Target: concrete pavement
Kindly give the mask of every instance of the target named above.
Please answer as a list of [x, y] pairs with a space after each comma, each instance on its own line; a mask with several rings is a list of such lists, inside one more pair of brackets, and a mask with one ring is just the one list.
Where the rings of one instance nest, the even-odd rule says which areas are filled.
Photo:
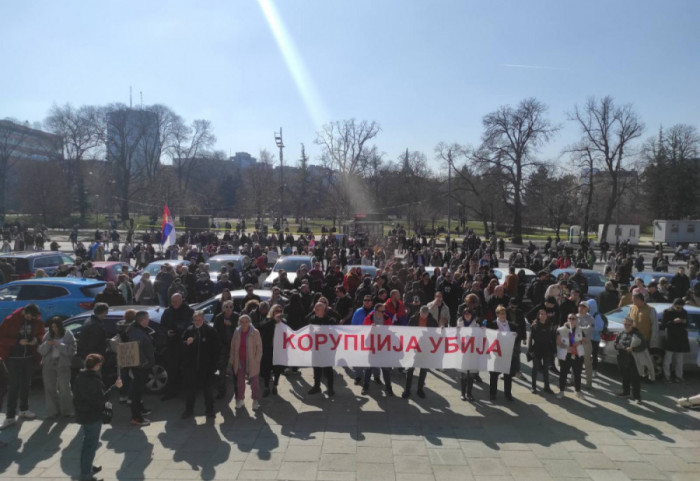
[[[304, 480], [415, 481], [547, 479], [620, 480], [650, 479], [683, 481], [700, 479], [700, 413], [675, 407], [674, 397], [700, 393], [700, 375], [688, 372], [688, 383], [643, 385], [643, 406], [613, 396], [620, 388], [616, 368], [604, 365], [591, 393], [584, 402], [570, 394], [563, 400], [529, 392], [529, 381], [514, 380], [514, 403], [503, 400], [502, 392], [496, 402], [488, 402], [487, 384], [476, 385], [474, 405], [460, 400], [458, 374], [451, 372], [431, 372], [427, 379], [426, 398], [387, 398], [374, 382], [369, 396], [361, 396], [349, 377], [336, 375], [336, 396], [328, 400], [324, 395], [307, 396], [312, 370], [302, 368], [302, 374], [280, 379], [280, 396], [263, 398], [260, 412], [251, 411], [251, 399], [246, 400], [246, 409], [234, 410], [231, 402], [217, 401], [218, 414], [215, 421], [205, 419], [202, 399], [198, 399], [195, 419], [179, 420], [185, 401], [181, 398], [162, 403], [154, 396], [147, 396], [146, 405], [153, 409], [152, 425], [141, 429], [130, 426], [127, 406], [115, 405], [114, 425], [104, 427], [95, 464], [103, 466], [102, 479]], [[0, 439], [10, 444], [0, 450], [0, 471], [3, 481], [19, 479], [66, 479], [77, 474], [79, 451], [78, 424], [37, 419], [0, 432]], [[44, 415], [42, 386], [35, 386], [29, 407]], [[406, 377], [394, 371], [393, 380], [401, 385]], [[394, 391], [400, 395], [403, 386], [394, 385]], [[529, 379], [529, 366], [522, 366]]]

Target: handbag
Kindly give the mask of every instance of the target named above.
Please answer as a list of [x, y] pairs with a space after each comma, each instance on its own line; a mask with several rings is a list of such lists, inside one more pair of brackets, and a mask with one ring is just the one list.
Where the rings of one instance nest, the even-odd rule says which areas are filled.
[[112, 403], [108, 401], [109, 402], [105, 402], [104, 407], [102, 413], [102, 420], [103, 424], [111, 424], [113, 416], [113, 408]]

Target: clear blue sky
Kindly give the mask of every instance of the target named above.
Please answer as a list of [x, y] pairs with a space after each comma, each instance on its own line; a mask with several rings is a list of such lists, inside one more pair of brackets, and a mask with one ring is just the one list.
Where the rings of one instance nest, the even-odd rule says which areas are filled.
[[[180, 1], [61, 1], [0, 2], [0, 93], [0, 116], [41, 122], [53, 103], [94, 104], [129, 101], [129, 85], [133, 86], [135, 105], [142, 91], [145, 104], [164, 103], [189, 121], [199, 118], [211, 119], [218, 141], [216, 147], [226, 152], [275, 150], [273, 131], [283, 126], [287, 161], [299, 159], [299, 143], [305, 143], [313, 161], [320, 152], [313, 142], [320, 123], [349, 118], [376, 120], [383, 128], [375, 143], [393, 161], [405, 149], [424, 151], [432, 160], [434, 147], [439, 141], [479, 144], [482, 116], [500, 106], [534, 96], [549, 106], [549, 119], [564, 126], [554, 142], [542, 150], [541, 158], [551, 159], [579, 136], [573, 124], [566, 121], [566, 113], [589, 96], [611, 95], [620, 103], [632, 103], [647, 127], [644, 138], [655, 134], [659, 126], [686, 123], [698, 126], [700, 63], [700, 1], [603, 0], [571, 1], [372, 0]], [[282, 23], [282, 49], [265, 14], [265, 5], [272, 5]]]

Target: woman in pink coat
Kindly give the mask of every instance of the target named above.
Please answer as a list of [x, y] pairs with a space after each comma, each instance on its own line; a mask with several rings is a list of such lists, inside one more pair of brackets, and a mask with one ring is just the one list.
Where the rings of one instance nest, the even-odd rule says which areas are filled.
[[241, 315], [238, 321], [238, 327], [234, 333], [231, 344], [230, 364], [232, 365], [237, 384], [236, 408], [242, 408], [244, 404], [244, 396], [246, 381], [246, 374], [249, 378], [253, 402], [252, 408], [256, 411], [259, 407], [260, 391], [259, 381], [260, 367], [262, 356], [262, 341], [259, 331], [252, 326], [250, 317], [247, 315]]

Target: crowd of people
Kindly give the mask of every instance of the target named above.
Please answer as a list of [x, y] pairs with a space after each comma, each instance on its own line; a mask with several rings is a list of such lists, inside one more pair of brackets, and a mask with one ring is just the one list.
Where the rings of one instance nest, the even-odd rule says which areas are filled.
[[[36, 415], [27, 406], [34, 362], [41, 361], [47, 417], [75, 417], [83, 426], [85, 459], [80, 460], [84, 479], [93, 477], [92, 460], [101, 421], [95, 419], [98, 407], [108, 392], [98, 379], [109, 349], [104, 323], [110, 307], [135, 304], [166, 306], [159, 322], [167, 334], [164, 359], [169, 379], [161, 400], [167, 401], [184, 392], [183, 419], [194, 416], [196, 399], [202, 393], [206, 417], [216, 417], [216, 400], [223, 400], [232, 389], [236, 409], [244, 406], [246, 388], [249, 384], [253, 410], [261, 409], [260, 398], [280, 395], [277, 388], [281, 375], [299, 376], [299, 368], [273, 365], [274, 326], [283, 322], [296, 331], [306, 325], [393, 325], [423, 327], [462, 326], [516, 333], [516, 344], [508, 373], [490, 372], [488, 378], [488, 400], [496, 401], [501, 378], [504, 399], [513, 401], [513, 378], [527, 380], [521, 370], [521, 347], [532, 366], [531, 391], [536, 394], [541, 377], [544, 393], [552, 395], [550, 375], [558, 376], [558, 398], [563, 398], [570, 384], [579, 398], [592, 389], [598, 366], [599, 343], [607, 328], [603, 313], [626, 304], [632, 304], [622, 332], [614, 340], [622, 381], [621, 397], [630, 397], [641, 404], [641, 379], [655, 380], [649, 350], [660, 328], [666, 331], [664, 374], [667, 381], [683, 382], [683, 353], [689, 351], [686, 304], [695, 304], [695, 294], [682, 267], [666, 287], [653, 282], [646, 286], [633, 278], [634, 252], [624, 244], [605, 254], [608, 282], [598, 301], [587, 298], [588, 284], [581, 270], [591, 261], [592, 249], [584, 245], [575, 253], [566, 245], [549, 242], [541, 249], [531, 245], [513, 252], [506, 261], [504, 240], [467, 234], [460, 245], [454, 240], [441, 249], [434, 238], [404, 238], [397, 229], [379, 244], [370, 246], [329, 235], [319, 237], [225, 233], [223, 240], [208, 232], [181, 238], [181, 244], [159, 253], [147, 244], [125, 245], [112, 251], [142, 267], [159, 256], [170, 259], [152, 281], [145, 273], [135, 286], [127, 268], [96, 297], [94, 311], [76, 340], [57, 318], [42, 322], [39, 310], [33, 303], [11, 314], [0, 326], [0, 353], [8, 372], [7, 415], [0, 429], [10, 428], [18, 417], [32, 420]], [[149, 311], [128, 309], [120, 323], [119, 342], [138, 342], [139, 364], [124, 370], [114, 387], [120, 389], [120, 402], [130, 405], [132, 426], [147, 426], [149, 410], [143, 401], [148, 374], [156, 362], [156, 349]], [[292, 283], [283, 271], [274, 282], [270, 299], [262, 300], [254, 294], [255, 278], [247, 278], [230, 263], [211, 280], [207, 258], [217, 253], [244, 252], [251, 256], [253, 270], [264, 273], [272, 251], [275, 258], [281, 246], [281, 253], [293, 251], [316, 257], [312, 265], [301, 265]], [[403, 399], [412, 396], [415, 368], [360, 367], [347, 370], [362, 395], [369, 395], [373, 377], [389, 397], [397, 380], [403, 383]], [[334, 396], [336, 370], [331, 366], [313, 367], [313, 380], [307, 396], [318, 394], [325, 379], [327, 397]], [[91, 252], [99, 252], [98, 238], [88, 252], [57, 275], [91, 276]], [[478, 371], [458, 372], [461, 400], [475, 402], [474, 384], [483, 382]], [[221, 294], [212, 323], [205, 322], [205, 314], [189, 305]], [[415, 394], [425, 398], [427, 369], [419, 368]], [[647, 302], [673, 301], [660, 320]], [[573, 275], [551, 276], [553, 268], [577, 267]], [[501, 284], [494, 269], [507, 262], [509, 272]], [[244, 286], [248, 294], [241, 300], [233, 300], [230, 291]], [[521, 267], [537, 269], [537, 275], [529, 283]], [[375, 275], [363, 275], [362, 265], [376, 266]], [[689, 260], [690, 276], [697, 276], [697, 265]], [[180, 258], [192, 261], [187, 266], [177, 262]]]

